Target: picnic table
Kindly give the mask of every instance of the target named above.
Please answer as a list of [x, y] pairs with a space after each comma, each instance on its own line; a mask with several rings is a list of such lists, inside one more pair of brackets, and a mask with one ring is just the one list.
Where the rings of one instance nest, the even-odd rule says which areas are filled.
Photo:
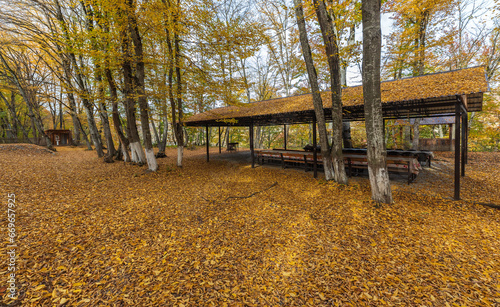
[[228, 151], [237, 151], [237, 150], [239, 143], [237, 142], [230, 142], [232, 143], [228, 143], [227, 150]]
[[[257, 160], [258, 164], [262, 164], [266, 161], [269, 163], [280, 163], [283, 168], [290, 166], [304, 166], [306, 173], [314, 163], [314, 152], [295, 150], [279, 150], [256, 150]], [[398, 173], [405, 173], [408, 177], [408, 184], [414, 180], [422, 169], [417, 157], [413, 156], [387, 155], [387, 167], [389, 172]], [[352, 176], [355, 171], [368, 168], [367, 157], [366, 152], [358, 151], [360, 152], [352, 153], [347, 152], [343, 154], [345, 164], [347, 168], [349, 176]], [[317, 157], [318, 166], [322, 165], [322, 156], [318, 152]]]

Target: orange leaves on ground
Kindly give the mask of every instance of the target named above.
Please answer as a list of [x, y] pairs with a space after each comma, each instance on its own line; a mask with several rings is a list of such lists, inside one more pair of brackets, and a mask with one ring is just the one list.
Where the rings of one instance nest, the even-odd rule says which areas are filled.
[[[403, 177], [392, 177], [396, 204], [376, 209], [371, 202], [367, 177], [352, 178], [348, 187], [313, 179], [310, 172], [266, 166], [252, 169], [239, 161], [245, 152], [226, 155], [223, 160], [213, 151], [210, 164], [205, 162], [204, 149], [186, 152], [184, 169], [175, 168], [175, 150], [167, 151], [168, 158], [160, 160], [160, 170], [156, 173], [145, 173], [144, 168], [124, 163], [104, 164], [92, 152], [62, 148], [55, 155], [6, 153], [0, 149], [1, 193], [15, 192], [20, 212], [17, 224], [19, 250], [18, 271], [19, 300], [22, 306], [210, 306], [307, 306], [390, 305], [479, 306], [499, 304], [499, 289], [500, 211], [464, 202], [453, 202], [446, 198], [452, 194], [452, 162], [450, 154], [438, 154], [432, 169], [425, 170], [412, 185], [407, 185]], [[500, 203], [498, 154], [471, 154], [462, 192], [464, 199]], [[3, 261], [0, 270], [5, 278], [7, 263]], [[1, 253], [6, 256], [4, 244]]]

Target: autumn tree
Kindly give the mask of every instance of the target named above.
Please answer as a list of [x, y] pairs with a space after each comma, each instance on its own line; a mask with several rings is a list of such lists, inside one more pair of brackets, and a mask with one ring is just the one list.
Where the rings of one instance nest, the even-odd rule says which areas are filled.
[[297, 23], [300, 35], [300, 41], [309, 79], [313, 100], [314, 109], [319, 133], [322, 157], [325, 175], [326, 180], [331, 180], [335, 178], [333, 172], [334, 170], [331, 156], [331, 152], [329, 147], [326, 127], [326, 123], [323, 106], [323, 102], [318, 84], [317, 74], [314, 65], [311, 49], [309, 43], [304, 16], [303, 6], [301, 0], [294, 0]]
[[314, 3], [323, 38], [330, 74], [330, 87], [332, 98], [332, 144], [331, 155], [333, 162], [333, 177], [335, 181], [343, 184], [347, 184], [347, 178], [342, 151], [342, 132], [343, 128], [342, 119], [342, 96], [339, 47], [333, 20], [327, 11], [326, 5], [323, 0], [314, 0]]
[[16, 48], [0, 46], [0, 73], [2, 77], [15, 87], [23, 98], [27, 107], [28, 115], [32, 123], [34, 136], [38, 133], [44, 140], [48, 148], [54, 150], [50, 139], [45, 132], [40, 113], [39, 90], [40, 82], [44, 82], [43, 74], [37, 75], [39, 73], [38, 66], [39, 62], [27, 48], [21, 45]]
[[381, 94], [380, 86], [381, 56], [381, 35], [380, 14], [381, 4], [380, 0], [362, 0], [363, 47], [363, 69], [362, 73], [363, 83], [364, 110], [366, 127], [368, 171], [372, 195], [372, 199], [377, 202], [388, 203], [392, 203], [393, 201], [386, 161], [386, 150], [383, 137], [383, 124]]

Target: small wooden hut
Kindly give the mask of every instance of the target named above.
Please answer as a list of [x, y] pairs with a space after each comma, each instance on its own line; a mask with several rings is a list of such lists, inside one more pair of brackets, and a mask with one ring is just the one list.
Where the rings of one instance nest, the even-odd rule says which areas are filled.
[[61, 129], [50, 129], [45, 131], [54, 146], [67, 146], [71, 144], [71, 130]]

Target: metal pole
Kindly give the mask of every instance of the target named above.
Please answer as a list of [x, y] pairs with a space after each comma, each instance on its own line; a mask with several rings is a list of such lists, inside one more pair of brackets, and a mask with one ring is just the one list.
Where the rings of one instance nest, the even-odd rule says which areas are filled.
[[463, 111], [462, 113], [461, 138], [461, 176], [464, 177], [465, 175], [465, 171], [466, 153], [467, 149], [466, 148], [466, 127], [467, 117], [467, 113]]
[[469, 126], [467, 113], [465, 113], [464, 121], [463, 123], [465, 127], [465, 160], [465, 164], [468, 164], [468, 146], [469, 130]]
[[207, 124], [206, 126], [206, 154], [207, 162], [209, 162], [209, 128]]
[[385, 135], [386, 137], [386, 122], [384, 118], [383, 121], [383, 138], [384, 148], [387, 149], [386, 139]]
[[250, 146], [251, 155], [252, 167], [253, 168], [255, 167], [254, 150], [254, 127], [252, 122], [249, 127]]
[[287, 138], [286, 123], [284, 126], [284, 149], [287, 150]]
[[314, 178], [317, 178], [317, 143], [316, 136], [317, 132], [316, 121], [316, 116], [314, 116], [313, 119], [313, 162]]
[[455, 166], [454, 173], [455, 171], [454, 186], [454, 199], [456, 200], [460, 200], [460, 105], [458, 100], [455, 106]]
[[452, 151], [453, 149], [453, 129], [452, 131], [453, 125], [451, 124], [449, 124], [449, 138], [450, 146], [449, 150]]

